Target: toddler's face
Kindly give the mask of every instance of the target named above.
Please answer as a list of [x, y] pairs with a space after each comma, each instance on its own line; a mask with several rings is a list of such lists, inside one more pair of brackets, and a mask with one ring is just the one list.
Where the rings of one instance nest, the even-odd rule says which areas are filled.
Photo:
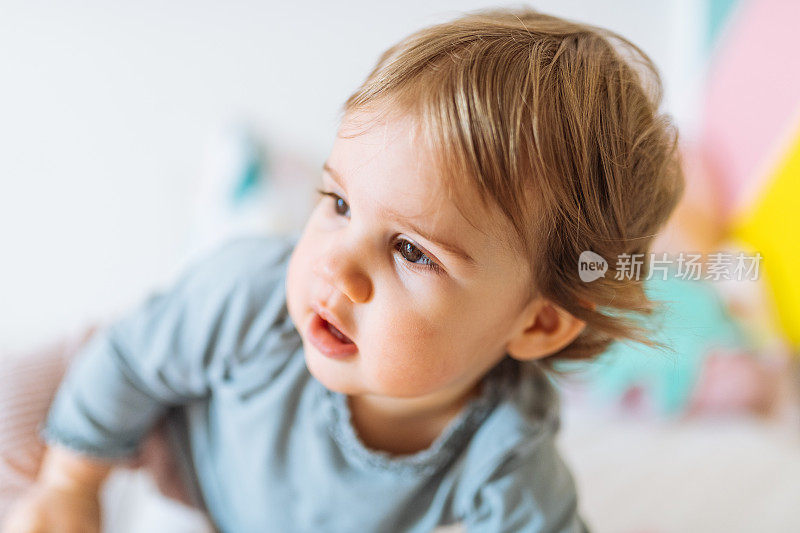
[[[373, 394], [409, 398], [456, 390], [478, 379], [502, 358], [513, 329], [520, 326], [520, 314], [528, 300], [529, 273], [520, 255], [504, 246], [490, 231], [511, 231], [498, 213], [484, 213], [480, 232], [466, 220], [445, 193], [428, 154], [413, 140], [413, 123], [408, 117], [376, 122], [363, 131], [354, 120], [372, 116], [363, 114], [345, 117], [322, 176], [322, 195], [306, 226], [288, 265], [287, 299], [290, 315], [303, 340], [308, 369], [325, 387], [348, 394]], [[350, 355], [332, 355], [320, 347], [319, 336], [346, 352], [347, 347], [336, 341], [316, 314], [325, 312], [353, 342]], [[474, 204], [462, 206], [467, 213], [479, 209]]]

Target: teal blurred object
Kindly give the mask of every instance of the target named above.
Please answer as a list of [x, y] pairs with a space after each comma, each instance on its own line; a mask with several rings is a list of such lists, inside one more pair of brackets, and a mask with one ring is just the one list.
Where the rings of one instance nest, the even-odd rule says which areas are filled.
[[715, 349], [740, 350], [747, 347], [747, 339], [743, 331], [728, 313], [713, 284], [705, 281], [684, 280], [671, 273], [666, 279], [653, 279], [645, 281], [645, 290], [649, 297], [663, 304], [663, 309], [648, 321], [656, 332], [653, 338], [668, 346], [671, 350], [657, 349], [630, 342], [616, 342], [600, 357], [588, 363], [566, 363], [558, 365], [558, 369], [574, 372], [588, 385], [588, 394], [599, 400], [617, 402], [633, 387], [641, 387], [661, 414], [676, 414], [686, 407], [706, 356]]
[[263, 186], [265, 182], [269, 181], [269, 166], [263, 144], [249, 129], [243, 128], [238, 134], [237, 139], [240, 159], [232, 193], [232, 203], [236, 205], [240, 204], [258, 193], [259, 188]]
[[717, 40], [738, 6], [743, 0], [708, 0], [708, 22], [706, 44], [708, 51], [713, 49]]

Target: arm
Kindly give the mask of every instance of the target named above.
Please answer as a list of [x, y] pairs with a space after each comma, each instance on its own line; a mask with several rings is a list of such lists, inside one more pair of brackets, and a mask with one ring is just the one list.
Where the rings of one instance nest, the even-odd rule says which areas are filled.
[[55, 531], [99, 531], [100, 512], [98, 491], [114, 464], [135, 454], [143, 437], [167, 408], [207, 397], [233, 364], [265, 352], [264, 340], [275, 321], [281, 319], [282, 289], [282, 269], [291, 250], [291, 242], [280, 238], [249, 238], [230, 242], [194, 263], [170, 289], [152, 295], [130, 313], [95, 334], [76, 357], [58, 391], [41, 432], [49, 447], [36, 483], [19, 501], [3, 526], [2, 532]]
[[112, 468], [114, 463], [94, 460], [76, 453], [69, 449], [58, 445], [48, 447], [36, 482], [55, 489], [87, 491], [90, 495], [97, 492]]
[[113, 466], [110, 462], [96, 461], [54, 444], [47, 449], [37, 480], [16, 502], [0, 525], [0, 530], [4, 533], [29, 533], [45, 531], [99, 533], [101, 514], [99, 496], [99, 489]]
[[234, 240], [191, 265], [170, 289], [152, 295], [134, 310], [95, 335], [72, 364], [55, 398], [42, 434], [48, 444], [56, 443], [88, 456], [117, 460], [133, 456], [144, 436], [169, 407], [183, 405], [208, 396], [236, 360], [257, 350], [271, 327], [276, 307], [281, 300], [280, 265], [291, 250], [284, 240], [273, 238]]

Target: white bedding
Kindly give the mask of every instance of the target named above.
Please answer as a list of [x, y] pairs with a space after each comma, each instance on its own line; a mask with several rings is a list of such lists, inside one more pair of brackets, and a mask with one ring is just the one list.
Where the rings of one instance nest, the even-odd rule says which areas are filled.
[[595, 532], [622, 533], [679, 533], [800, 532], [800, 425], [795, 409], [790, 409], [779, 419], [767, 420], [742, 416], [724, 419], [657, 421], [626, 418], [567, 401], [565, 405], [561, 438], [562, 452], [575, 475], [584, 516]]

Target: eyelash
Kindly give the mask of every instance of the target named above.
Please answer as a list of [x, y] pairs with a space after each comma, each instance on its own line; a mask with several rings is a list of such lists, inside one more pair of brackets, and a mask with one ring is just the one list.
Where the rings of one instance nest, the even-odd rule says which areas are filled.
[[[433, 271], [437, 273], [441, 273], [441, 267], [429, 258], [411, 242], [401, 238], [395, 246], [395, 249], [399, 251], [400, 247], [408, 244], [420, 253], [422, 258], [426, 261], [422, 263], [415, 263], [406, 259], [407, 262], [418, 267]], [[319, 188], [315, 190], [321, 195], [330, 197], [334, 199], [334, 203], [339, 200], [345, 201], [340, 196], [332, 192], [323, 190]], [[334, 213], [338, 216], [343, 216], [338, 213]]]

